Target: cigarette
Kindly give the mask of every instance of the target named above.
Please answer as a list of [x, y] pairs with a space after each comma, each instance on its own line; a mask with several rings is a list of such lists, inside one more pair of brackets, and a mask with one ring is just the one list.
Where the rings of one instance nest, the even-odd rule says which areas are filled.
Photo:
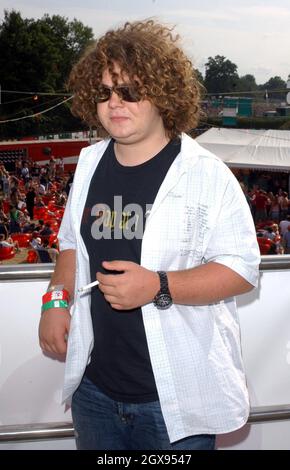
[[78, 291], [78, 292], [82, 292], [91, 288], [98, 285], [99, 283], [99, 281], [97, 280], [84, 286], [79, 288]]

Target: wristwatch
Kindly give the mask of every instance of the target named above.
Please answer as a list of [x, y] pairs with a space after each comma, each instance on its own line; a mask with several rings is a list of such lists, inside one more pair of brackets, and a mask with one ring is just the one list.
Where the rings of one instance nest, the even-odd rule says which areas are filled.
[[153, 304], [159, 309], [164, 310], [170, 307], [173, 303], [171, 295], [169, 289], [168, 284], [168, 280], [166, 272], [162, 271], [157, 271], [158, 276], [159, 274], [160, 282], [160, 289], [158, 293], [156, 295], [153, 300]]

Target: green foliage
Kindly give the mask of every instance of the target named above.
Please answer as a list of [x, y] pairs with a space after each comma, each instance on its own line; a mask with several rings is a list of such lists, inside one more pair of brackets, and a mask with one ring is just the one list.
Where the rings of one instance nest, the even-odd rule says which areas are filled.
[[281, 77], [277, 76], [273, 77], [271, 77], [265, 84], [261, 85], [260, 84], [260, 89], [264, 90], [265, 89], [269, 90], [280, 89], [285, 89], [286, 87], [286, 83]]
[[267, 82], [259, 86], [260, 91], [261, 90], [267, 90], [269, 99], [283, 100], [285, 99], [286, 87], [286, 83], [281, 77], [277, 76], [274, 77], [271, 77]]
[[[0, 108], [0, 119], [3, 120], [37, 113], [54, 105], [65, 97], [66, 82], [73, 63], [77, 61], [80, 55], [93, 39], [92, 29], [85, 26], [77, 20], [69, 21], [65, 18], [57, 15], [44, 15], [42, 19], [35, 20], [22, 18], [20, 13], [13, 10], [11, 12], [5, 11], [3, 20], [0, 24], [0, 56], [1, 86], [3, 90], [51, 93], [52, 97], [39, 95], [34, 100], [32, 95], [22, 95], [14, 93], [2, 93], [2, 104]], [[68, 109], [61, 106], [54, 111], [35, 119], [30, 119], [0, 125], [0, 138], [17, 137], [36, 134], [47, 128], [55, 128], [57, 123], [58, 129], [55, 131], [60, 131], [69, 125], [75, 127], [77, 122], [80, 127], [79, 121], [71, 116]], [[58, 97], [52, 94], [61, 92], [65, 94]]]
[[281, 127], [287, 120], [286, 118], [280, 117], [276, 117], [272, 118], [268, 117], [243, 118], [241, 118], [240, 116], [237, 120], [237, 127], [239, 128], [254, 129], [281, 129]]
[[286, 121], [285, 119], [285, 122], [281, 125], [280, 130], [290, 130], [290, 121], [289, 117]]
[[[254, 76], [250, 74], [246, 74], [246, 75], [239, 77], [236, 88], [236, 91], [239, 91], [244, 93], [246, 92], [250, 92], [257, 91], [258, 89], [258, 85], [256, 84], [256, 80]], [[249, 93], [250, 98], [252, 95], [252, 93]], [[243, 96], [247, 96], [245, 93]]]
[[204, 85], [204, 79], [201, 73], [198, 69], [195, 69], [195, 71], [196, 77], [200, 84], [203, 85]]
[[222, 93], [235, 91], [239, 80], [239, 77], [237, 71], [237, 65], [228, 60], [223, 56], [217, 55], [214, 58], [209, 56], [208, 61], [205, 65], [206, 70], [204, 84], [206, 88], [208, 93]]

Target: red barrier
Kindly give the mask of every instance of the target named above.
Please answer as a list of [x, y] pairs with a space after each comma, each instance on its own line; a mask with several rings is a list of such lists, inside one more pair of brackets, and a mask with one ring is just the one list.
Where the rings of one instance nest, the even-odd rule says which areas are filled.
[[28, 250], [26, 261], [28, 263], [37, 263], [38, 259], [38, 255], [36, 251], [34, 250]]
[[265, 237], [257, 237], [257, 239], [260, 250], [261, 255], [274, 254], [276, 254], [276, 246], [274, 242], [270, 239]]
[[10, 247], [0, 246], [0, 261], [13, 258], [15, 254], [15, 250], [14, 247]]
[[20, 247], [27, 248], [30, 244], [30, 242], [32, 238], [32, 234], [30, 233], [13, 233], [12, 235], [11, 233], [11, 237], [14, 241], [18, 241], [19, 248]]
[[34, 207], [34, 219], [43, 219], [45, 216], [47, 212], [48, 208], [45, 206], [43, 207]]

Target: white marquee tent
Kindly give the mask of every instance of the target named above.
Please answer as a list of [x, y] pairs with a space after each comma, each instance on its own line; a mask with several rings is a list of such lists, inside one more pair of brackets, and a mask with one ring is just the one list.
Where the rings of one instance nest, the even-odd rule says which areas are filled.
[[290, 131], [286, 130], [264, 130], [242, 129], [212, 128], [196, 138], [197, 142], [223, 160], [229, 167], [252, 168], [279, 171], [290, 171]]

